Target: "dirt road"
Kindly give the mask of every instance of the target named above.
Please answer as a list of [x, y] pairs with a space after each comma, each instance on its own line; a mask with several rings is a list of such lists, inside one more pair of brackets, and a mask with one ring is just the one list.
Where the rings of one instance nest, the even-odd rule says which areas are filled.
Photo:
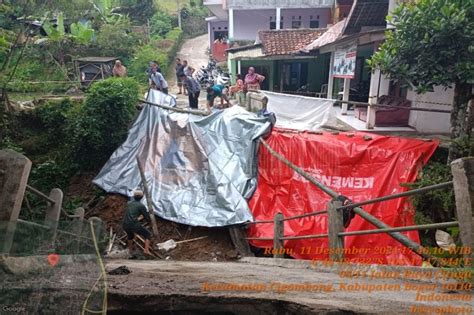
[[[356, 276], [349, 277], [341, 276], [336, 273], [297, 264], [267, 265], [271, 259], [259, 258], [254, 258], [244, 262], [197, 262], [163, 261], [137, 261], [117, 260], [108, 262], [107, 270], [123, 265], [128, 266], [133, 273], [126, 275], [108, 276], [109, 290], [109, 313], [124, 311], [175, 311], [179, 314], [208, 314], [212, 312], [220, 312], [226, 314], [406, 314], [410, 314], [413, 307], [442, 307], [450, 306], [472, 311], [472, 290], [467, 291], [447, 292], [441, 289], [441, 284], [390, 277], [373, 278]], [[449, 302], [420, 301], [417, 294], [427, 295], [432, 294], [453, 297]], [[259, 263], [263, 259], [266, 263]], [[465, 296], [465, 300], [458, 299]], [[369, 285], [373, 290], [369, 291]]]
[[[191, 39], [185, 40], [179, 52], [178, 51], [177, 57], [183, 60], [187, 60], [189, 65], [193, 67], [196, 71], [203, 66], [207, 65], [209, 56], [207, 51], [208, 49], [208, 39], [206, 34]], [[177, 102], [177, 107], [188, 107], [188, 97], [181, 94], [177, 94], [179, 90], [176, 83], [176, 78], [174, 74], [174, 64], [168, 78], [168, 82], [170, 87], [170, 93], [176, 96]], [[205, 91], [201, 91], [199, 109], [206, 109], [205, 100]]]

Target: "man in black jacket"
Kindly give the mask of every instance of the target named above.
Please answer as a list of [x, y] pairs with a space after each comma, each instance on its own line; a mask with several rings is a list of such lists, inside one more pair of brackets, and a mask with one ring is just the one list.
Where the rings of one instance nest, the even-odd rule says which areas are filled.
[[145, 228], [142, 225], [138, 220], [139, 216], [142, 215], [149, 223], [151, 220], [150, 216], [146, 208], [140, 201], [143, 197], [143, 191], [134, 191], [134, 200], [127, 204], [123, 222], [123, 228], [127, 234], [128, 240], [128, 244], [129, 254], [132, 255], [133, 247], [133, 241], [135, 237], [135, 234], [141, 235], [145, 240], [144, 254], [151, 256], [150, 247], [150, 241], [151, 233]]

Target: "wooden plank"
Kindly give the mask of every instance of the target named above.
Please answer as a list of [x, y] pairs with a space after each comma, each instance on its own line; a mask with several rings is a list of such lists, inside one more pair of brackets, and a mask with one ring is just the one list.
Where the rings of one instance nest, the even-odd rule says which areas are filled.
[[460, 236], [463, 247], [470, 249], [470, 253], [464, 255], [464, 258], [470, 258], [470, 265], [473, 265], [472, 260], [474, 257], [473, 248], [474, 250], [474, 157], [468, 157], [455, 160], [451, 164], [451, 168], [453, 176], [453, 183], [456, 205], [456, 212], [460, 230]]

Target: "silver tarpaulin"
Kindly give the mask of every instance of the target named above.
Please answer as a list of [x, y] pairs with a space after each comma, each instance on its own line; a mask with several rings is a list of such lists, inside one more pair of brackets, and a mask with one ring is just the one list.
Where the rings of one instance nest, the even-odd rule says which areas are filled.
[[256, 139], [271, 130], [271, 124], [269, 118], [259, 117], [237, 106], [222, 110], [205, 117], [192, 114], [172, 112], [150, 105], [146, 105], [130, 130], [127, 139], [113, 154], [93, 182], [109, 193], [117, 193], [130, 196], [133, 190], [141, 187], [141, 179], [136, 160], [137, 155], [144, 167], [155, 213], [160, 217], [176, 222], [196, 226], [218, 227], [252, 221], [252, 216], [246, 201], [253, 193], [256, 187], [257, 165]]

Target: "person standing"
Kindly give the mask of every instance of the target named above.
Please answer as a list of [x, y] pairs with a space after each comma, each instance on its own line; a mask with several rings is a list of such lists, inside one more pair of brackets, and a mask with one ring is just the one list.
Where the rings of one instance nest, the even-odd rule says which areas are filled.
[[184, 73], [184, 66], [180, 58], [176, 58], [176, 65], [175, 70], [177, 81], [178, 88], [179, 90], [178, 94], [183, 94], [183, 86], [181, 81], [181, 77]]
[[193, 67], [189, 66], [187, 60], [183, 60], [184, 69], [183, 70], [185, 75], [188, 76], [193, 76], [193, 74], [195, 71], [195, 69]]
[[198, 101], [200, 93], [200, 85], [198, 81], [191, 76], [188, 76], [184, 74], [180, 77], [183, 83], [183, 84], [186, 89], [188, 94], [189, 104], [190, 108], [194, 109], [198, 109]]
[[244, 79], [245, 86], [248, 91], [256, 90], [260, 90], [260, 83], [264, 81], [265, 77], [261, 75], [256, 73], [254, 67], [249, 67], [247, 75], [245, 77], [245, 81]]
[[237, 76], [236, 85], [232, 87], [239, 105], [241, 106], [245, 106], [245, 90], [244, 92], [245, 85], [243, 80], [241, 74], [237, 74]]
[[147, 255], [152, 255], [150, 251], [150, 243], [151, 233], [145, 228], [142, 225], [138, 220], [139, 216], [143, 216], [147, 222], [151, 222], [150, 216], [146, 208], [140, 201], [143, 197], [143, 191], [135, 191], [133, 197], [133, 201], [127, 204], [125, 211], [123, 222], [123, 228], [127, 235], [128, 248], [130, 256], [132, 256], [133, 248], [133, 241], [137, 234], [141, 236], [145, 239], [144, 254]]
[[127, 70], [125, 66], [123, 66], [120, 60], [116, 60], [113, 68], [112, 73], [114, 77], [126, 77], [127, 75]]
[[158, 67], [156, 66], [155, 66], [151, 68], [151, 72], [149, 80], [150, 86], [152, 88], [159, 90], [164, 93], [168, 95], [168, 84], [161, 73], [157, 71]]

